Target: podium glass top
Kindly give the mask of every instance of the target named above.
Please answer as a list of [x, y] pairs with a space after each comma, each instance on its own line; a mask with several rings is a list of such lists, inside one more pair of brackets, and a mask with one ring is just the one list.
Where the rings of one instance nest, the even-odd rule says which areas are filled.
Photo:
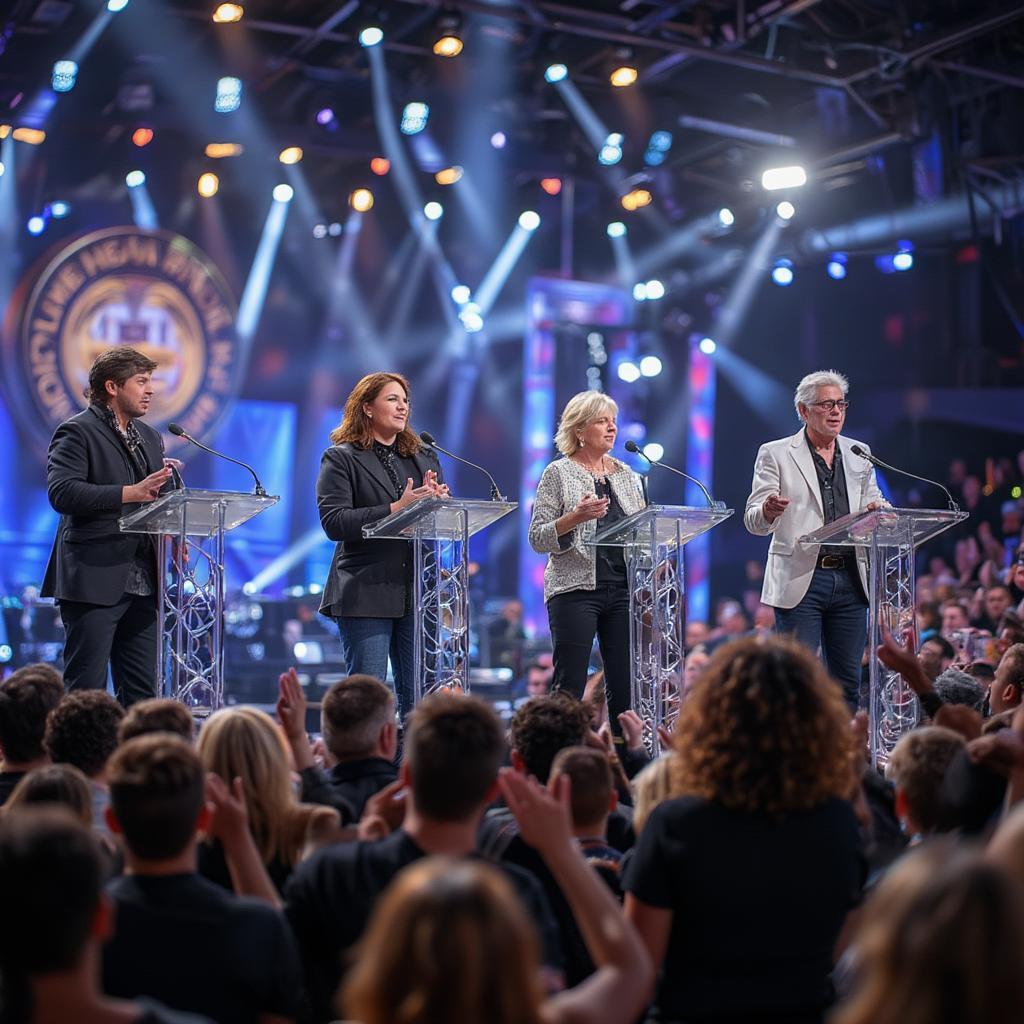
[[969, 517], [969, 513], [957, 510], [883, 508], [867, 512], [851, 513], [799, 538], [799, 543], [806, 545], [826, 544], [869, 549], [875, 541], [879, 547], [899, 547], [910, 543], [915, 548]]
[[519, 507], [517, 502], [492, 501], [475, 499], [448, 498], [424, 498], [402, 510], [363, 527], [363, 536], [368, 539], [455, 539], [462, 535], [464, 519], [468, 519], [467, 526], [470, 537]]
[[684, 544], [706, 532], [734, 514], [734, 510], [721, 507], [707, 507], [671, 506], [653, 504], [604, 528], [599, 528], [591, 539], [587, 541], [588, 545], [623, 547], [641, 543], [650, 543], [653, 534], [654, 543], [660, 545]]
[[119, 520], [120, 529], [124, 532], [177, 535], [183, 532], [188, 536], [210, 537], [217, 533], [222, 523], [225, 531], [233, 530], [264, 510], [279, 502], [279, 496], [261, 496], [238, 492], [186, 488], [172, 491]]

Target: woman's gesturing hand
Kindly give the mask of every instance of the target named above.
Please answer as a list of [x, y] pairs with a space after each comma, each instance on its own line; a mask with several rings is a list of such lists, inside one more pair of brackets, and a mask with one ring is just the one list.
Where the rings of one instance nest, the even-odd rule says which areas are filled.
[[582, 497], [573, 511], [574, 518], [580, 523], [595, 519], [600, 519], [607, 513], [609, 498], [604, 498], [591, 494]]

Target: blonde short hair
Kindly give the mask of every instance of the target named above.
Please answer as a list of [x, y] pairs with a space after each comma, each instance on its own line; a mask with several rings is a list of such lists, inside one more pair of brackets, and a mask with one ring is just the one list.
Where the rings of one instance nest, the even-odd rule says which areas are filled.
[[567, 403], [562, 413], [554, 439], [557, 448], [565, 457], [574, 454], [581, 446], [579, 442], [579, 431], [605, 413], [617, 415], [618, 409], [617, 404], [605, 393], [593, 390], [587, 390], [574, 395]]

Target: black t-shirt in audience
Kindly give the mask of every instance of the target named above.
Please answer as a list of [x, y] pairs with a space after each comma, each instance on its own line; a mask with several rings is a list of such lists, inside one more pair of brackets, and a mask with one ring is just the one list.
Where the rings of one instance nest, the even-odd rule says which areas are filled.
[[156, 877], [129, 875], [113, 880], [105, 890], [115, 905], [115, 934], [103, 949], [103, 990], [109, 995], [128, 999], [146, 995], [172, 1008], [206, 1015], [221, 1024], [255, 1024], [263, 1013], [295, 1018], [301, 1002], [301, 972], [295, 945], [283, 915], [259, 900], [236, 897], [195, 874]]
[[[286, 890], [286, 912], [299, 946], [313, 1021], [334, 1020], [333, 997], [342, 978], [346, 952], [361, 938], [379, 896], [403, 868], [427, 855], [404, 830], [399, 830], [377, 843], [357, 842], [338, 844], [322, 849], [298, 866]], [[540, 883], [527, 872], [508, 864], [500, 867], [512, 885], [538, 930], [544, 964], [561, 970], [563, 966], [558, 931]]]
[[704, 798], [682, 797], [656, 806], [640, 834], [623, 879], [623, 888], [645, 904], [673, 911], [672, 927], [656, 998], [663, 1020], [816, 1019], [832, 998], [830, 980], [833, 947], [847, 912], [858, 903], [866, 872], [857, 822], [848, 802], [832, 798], [812, 809], [778, 818], [729, 810]]

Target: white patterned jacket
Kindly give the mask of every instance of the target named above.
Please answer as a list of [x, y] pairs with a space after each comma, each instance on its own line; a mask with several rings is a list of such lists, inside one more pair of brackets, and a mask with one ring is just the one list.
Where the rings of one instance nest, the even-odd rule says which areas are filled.
[[[532, 512], [528, 536], [534, 550], [549, 556], [544, 575], [544, 602], [556, 594], [573, 590], [594, 590], [596, 586], [596, 549], [585, 544], [596, 532], [598, 520], [589, 520], [559, 538], [556, 532], [556, 520], [574, 509], [583, 496], [594, 494], [594, 476], [570, 458], [562, 457], [547, 465], [540, 479]], [[607, 477], [612, 491], [624, 514], [628, 516], [641, 510], [645, 505], [640, 477], [622, 462], [608, 456], [615, 469]]]

